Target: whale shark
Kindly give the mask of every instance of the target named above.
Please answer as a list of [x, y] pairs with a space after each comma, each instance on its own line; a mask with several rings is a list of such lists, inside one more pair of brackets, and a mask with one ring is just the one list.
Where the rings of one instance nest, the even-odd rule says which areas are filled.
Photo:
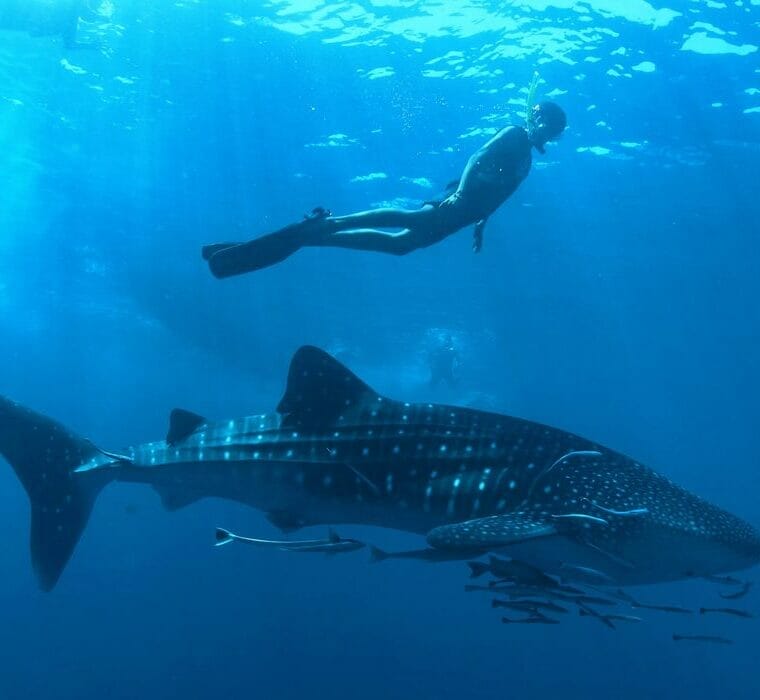
[[586, 566], [621, 585], [645, 584], [740, 570], [760, 563], [760, 534], [748, 522], [694, 495], [635, 460], [573, 433], [516, 417], [454, 406], [402, 402], [382, 396], [329, 354], [314, 346], [303, 346], [291, 358], [285, 392], [275, 412], [217, 421], [184, 409], [172, 410], [166, 439], [107, 452], [52, 419], [0, 397], [0, 453], [14, 469], [31, 503], [31, 559], [41, 589], [52, 590], [63, 572], [86, 525], [98, 493], [111, 482], [141, 483], [155, 488], [167, 509], [176, 510], [208, 497], [233, 500], [262, 511], [285, 532], [308, 526], [348, 524], [387, 527], [425, 536], [427, 549], [445, 560], [497, 553], [518, 558], [548, 572]]

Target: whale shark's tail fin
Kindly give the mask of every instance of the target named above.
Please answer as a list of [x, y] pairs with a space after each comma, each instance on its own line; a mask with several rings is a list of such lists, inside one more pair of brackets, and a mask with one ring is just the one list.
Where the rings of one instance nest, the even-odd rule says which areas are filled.
[[32, 562], [41, 588], [47, 592], [55, 586], [85, 527], [97, 494], [110, 478], [106, 469], [75, 473], [75, 469], [101, 453], [93, 444], [67, 430], [64, 426], [0, 396], [0, 454], [10, 463], [28, 495], [31, 507], [31, 535], [30, 539]]

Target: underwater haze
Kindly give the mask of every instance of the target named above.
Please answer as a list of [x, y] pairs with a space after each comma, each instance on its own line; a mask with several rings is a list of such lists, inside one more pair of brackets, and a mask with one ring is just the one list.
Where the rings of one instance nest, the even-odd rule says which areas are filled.
[[[0, 393], [57, 419], [108, 450], [164, 437], [170, 411], [178, 406], [218, 420], [274, 410], [283, 393], [291, 354], [304, 343], [327, 349], [385, 396], [504, 412], [579, 433], [630, 456], [759, 527], [760, 263], [760, 0], [109, 0], [84, 3], [73, 40], [65, 24], [76, 2], [28, 0], [40, 13], [25, 15], [14, 0], [0, 2]], [[336, 556], [213, 546], [216, 525], [253, 537], [283, 537], [258, 510], [212, 498], [169, 513], [151, 488], [113, 483], [99, 497], [86, 531], [54, 592], [40, 592], [29, 560], [29, 500], [8, 463], [1, 461], [0, 486], [2, 640], [0, 644], [0, 699], [191, 698], [531, 699], [760, 698], [757, 658], [760, 622], [724, 616], [654, 615], [614, 630], [574, 614], [557, 625], [503, 625], [487, 598], [462, 591], [469, 574], [465, 563], [371, 562], [366, 550]], [[386, 204], [414, 208], [439, 197], [475, 150], [505, 125], [524, 125], [527, 89], [538, 70], [538, 98], [556, 100], [568, 114], [568, 129], [539, 156], [521, 188], [488, 221], [482, 253], [473, 253], [470, 229], [406, 256], [308, 247], [276, 267], [224, 281], [213, 279], [199, 253], [203, 243], [249, 239], [295, 221], [320, 205], [339, 215]], [[726, 605], [713, 582], [694, 580], [632, 589], [641, 597], [680, 606]], [[393, 551], [423, 547], [424, 538], [391, 530], [338, 524], [338, 532]], [[430, 382], [437, 352], [450, 343], [457, 349], [456, 382]], [[734, 645], [674, 643], [673, 633], [726, 636]], [[753, 590], [733, 606], [760, 613], [760, 592]], [[291, 537], [323, 538], [327, 528], [312, 526]]]

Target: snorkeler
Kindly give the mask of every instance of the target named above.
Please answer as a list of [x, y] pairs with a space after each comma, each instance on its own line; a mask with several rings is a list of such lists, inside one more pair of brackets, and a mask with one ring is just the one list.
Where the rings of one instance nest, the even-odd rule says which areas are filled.
[[7, 30], [25, 31], [34, 36], [60, 36], [67, 48], [95, 47], [95, 44], [80, 42], [76, 39], [80, 20], [95, 20], [96, 14], [92, 0], [58, 0], [54, 2], [47, 0], [0, 0], [0, 29]]
[[455, 343], [451, 334], [448, 333], [443, 343], [429, 354], [430, 381], [430, 388], [435, 388], [442, 382], [446, 383], [450, 389], [456, 388], [457, 382], [456, 370], [459, 365], [459, 354]]
[[[534, 105], [529, 111], [526, 127], [512, 126], [504, 128], [470, 157], [454, 192], [441, 201], [427, 202], [419, 209], [382, 208], [341, 216], [333, 216], [325, 209], [317, 208], [303, 220], [246, 243], [222, 243], [204, 246], [202, 252], [214, 276], [222, 278], [254, 271], [279, 263], [303, 247], [338, 247], [400, 255], [437, 243], [468, 225], [474, 225], [473, 251], [479, 252], [482, 246], [484, 228], [488, 219], [515, 191], [530, 171], [533, 148], [543, 154], [546, 142], [557, 139], [566, 127], [565, 112], [554, 102], [544, 101]], [[381, 229], [401, 229], [394, 232]]]

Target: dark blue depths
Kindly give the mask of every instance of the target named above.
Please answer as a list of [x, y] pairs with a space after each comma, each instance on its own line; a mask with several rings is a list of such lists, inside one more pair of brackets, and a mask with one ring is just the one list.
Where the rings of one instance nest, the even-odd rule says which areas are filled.
[[[446, 2], [371, 3], [115, 2], [80, 32], [98, 48], [65, 48], [59, 38], [0, 30], [0, 387], [2, 392], [55, 417], [108, 448], [162, 436], [170, 409], [178, 405], [217, 419], [272, 410], [281, 396], [289, 357], [303, 342], [325, 347], [389, 397], [475, 406], [552, 424], [612, 446], [758, 526], [758, 290], [757, 201], [760, 134], [756, 36], [760, 7], [747, 1], [721, 9], [694, 2], [565, 2], [471, 3], [455, 14]], [[503, 626], [487, 599], [464, 593], [466, 566], [395, 561], [370, 566], [365, 551], [335, 558], [211, 546], [216, 524], [251, 536], [279, 537], [261, 514], [231, 502], [206, 501], [170, 514], [146, 487], [118, 484], [105, 490], [72, 561], [53, 594], [38, 593], [29, 565], [27, 500], [9, 467], [0, 469], [4, 552], [0, 562], [3, 634], [1, 698], [263, 697], [434, 698], [756, 697], [760, 689], [754, 664], [759, 629], [752, 621], [648, 614], [646, 623], [613, 631], [579, 616], [552, 628]], [[224, 283], [211, 279], [198, 257], [201, 243], [249, 237], [287, 223], [319, 204], [339, 214], [394, 200], [413, 206], [436, 196], [493, 128], [519, 121], [524, 91], [535, 68], [569, 114], [570, 129], [537, 163], [518, 193], [489, 221], [482, 254], [471, 254], [468, 230], [403, 259], [328, 249], [303, 251], [277, 268]], [[690, 607], [721, 604], [716, 585], [689, 582], [641, 589], [646, 599]], [[430, 356], [450, 335], [458, 350], [457, 382], [429, 385]], [[390, 550], [422, 546], [422, 539], [390, 531], [342, 526], [340, 535], [365, 539]], [[720, 634], [736, 641], [732, 647], [673, 644], [673, 632]], [[759, 610], [756, 592], [741, 606]]]

